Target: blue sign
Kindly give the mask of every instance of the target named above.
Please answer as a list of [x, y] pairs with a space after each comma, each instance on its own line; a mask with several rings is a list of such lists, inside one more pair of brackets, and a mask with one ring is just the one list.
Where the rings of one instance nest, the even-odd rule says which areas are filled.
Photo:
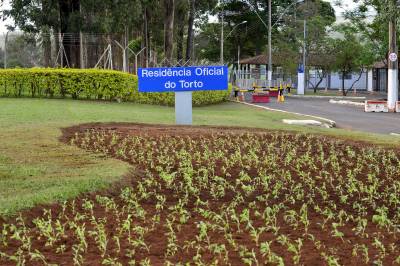
[[213, 90], [228, 90], [228, 68], [225, 66], [193, 66], [189, 67], [180, 67], [158, 68], [138, 68], [138, 76], [139, 92], [169, 92], [190, 91]]
[[304, 73], [304, 68], [303, 64], [299, 64], [298, 69], [298, 73]]

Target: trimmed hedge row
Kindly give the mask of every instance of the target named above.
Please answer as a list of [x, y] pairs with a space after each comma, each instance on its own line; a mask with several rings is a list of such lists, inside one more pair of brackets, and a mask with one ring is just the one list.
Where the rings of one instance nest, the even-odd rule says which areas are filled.
[[[138, 93], [138, 87], [137, 76], [118, 71], [91, 69], [62, 69], [40, 68], [33, 68], [31, 69], [10, 69], [0, 70], [0, 97], [48, 97], [82, 99], [92, 99], [115, 100], [130, 101], [140, 103], [164, 105], [174, 105], [174, 93]], [[231, 91], [231, 86], [228, 91], [197, 91], [193, 93], [193, 105], [198, 106], [222, 102], [227, 99]]]

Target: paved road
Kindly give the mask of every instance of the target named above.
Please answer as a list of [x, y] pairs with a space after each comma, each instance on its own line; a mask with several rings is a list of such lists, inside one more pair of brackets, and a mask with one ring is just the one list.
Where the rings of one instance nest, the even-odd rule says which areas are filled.
[[400, 113], [365, 113], [363, 107], [333, 104], [329, 103], [329, 99], [316, 99], [294, 98], [285, 97], [285, 103], [277, 103], [276, 98], [272, 98], [270, 104], [257, 104], [259, 105], [277, 109], [322, 117], [336, 121], [337, 127], [346, 129], [385, 134], [396, 133], [400, 133]]

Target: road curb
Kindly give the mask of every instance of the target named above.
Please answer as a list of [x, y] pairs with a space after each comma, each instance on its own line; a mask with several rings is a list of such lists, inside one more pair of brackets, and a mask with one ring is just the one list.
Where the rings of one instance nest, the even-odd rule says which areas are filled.
[[331, 96], [313, 95], [291, 95], [285, 97], [292, 98], [303, 98], [314, 99], [312, 98], [321, 99], [339, 99], [356, 100], [366, 100], [366, 97], [362, 96], [363, 97], [345, 96]]
[[320, 120], [326, 122], [329, 127], [336, 127], [336, 122], [332, 120], [326, 118], [310, 115], [303, 114], [299, 113], [286, 111], [277, 109], [269, 108], [270, 107], [261, 106], [249, 103], [244, 102], [240, 102], [229, 100], [232, 102], [246, 105], [262, 109], [272, 111], [279, 112], [296, 115], [308, 117]]
[[337, 100], [331, 99], [330, 98], [329, 103], [334, 104], [345, 105], [349, 105], [361, 107], [365, 107], [365, 103], [363, 102], [357, 102], [346, 100]]
[[322, 127], [331, 128], [331, 126], [327, 124], [320, 121], [314, 120], [300, 120], [282, 119], [283, 123], [291, 125], [311, 126], [317, 126]]

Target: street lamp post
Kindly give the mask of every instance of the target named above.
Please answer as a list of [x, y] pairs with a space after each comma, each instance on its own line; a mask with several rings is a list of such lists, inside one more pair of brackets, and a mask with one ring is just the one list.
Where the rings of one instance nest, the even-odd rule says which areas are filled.
[[304, 95], [306, 87], [307, 87], [306, 62], [306, 38], [307, 30], [306, 32], [307, 23], [305, 19], [304, 22], [304, 31], [303, 50], [303, 57], [302, 68], [301, 66], [298, 72], [297, 93], [297, 94], [302, 95]]
[[272, 0], [268, 0], [268, 80], [271, 85], [273, 73], [272, 60], [272, 29], [276, 24], [286, 13], [292, 6], [305, 1], [306, 0], [297, 0], [293, 3], [288, 6], [282, 13], [277, 22], [276, 21], [274, 25], [272, 25]]
[[272, 78], [272, 0], [269, 0], [268, 3], [268, 8], [269, 12], [268, 19], [268, 80], [269, 86], [271, 86]]
[[[226, 37], [224, 37], [223, 28], [223, 24], [221, 27], [221, 38], [220, 45], [221, 43], [220, 52], [220, 61], [222, 66], [224, 63], [224, 57], [223, 59], [224, 51], [224, 39], [228, 38], [237, 27], [239, 26], [247, 23], [247, 21], [242, 21], [242, 22], [234, 26], [232, 30], [230, 31]], [[222, 17], [222, 25], [223, 23], [223, 15]]]
[[224, 63], [224, 53], [223, 49], [224, 45], [224, 15], [222, 11], [221, 24], [221, 28], [220, 45], [220, 62], [222, 66]]

